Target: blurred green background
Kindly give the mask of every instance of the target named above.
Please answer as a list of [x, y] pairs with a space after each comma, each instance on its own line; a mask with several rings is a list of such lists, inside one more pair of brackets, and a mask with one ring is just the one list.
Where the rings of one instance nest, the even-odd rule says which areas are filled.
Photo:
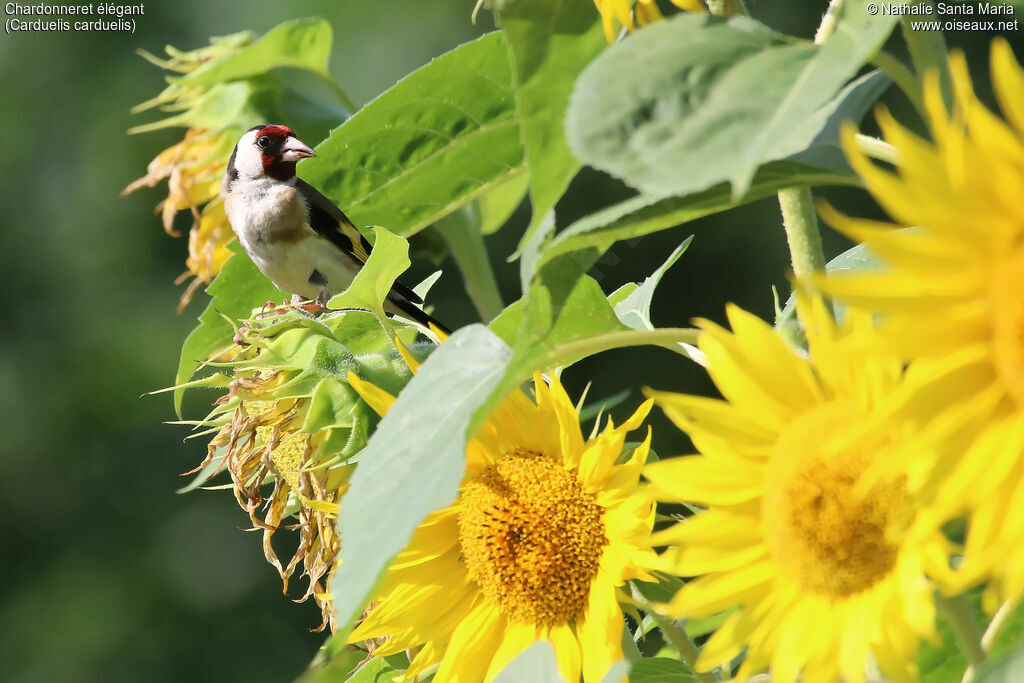
[[[285, 18], [325, 16], [334, 28], [333, 74], [357, 103], [365, 102], [429, 59], [494, 26], [487, 11], [471, 26], [472, 0], [393, 0], [375, 3], [341, 3], [324, 0], [220, 2], [188, 1], [146, 4], [135, 34], [25, 33], [0, 36], [2, 167], [0, 250], [5, 295], [0, 302], [0, 491], [3, 580], [0, 584], [0, 680], [22, 683], [72, 681], [290, 681], [306, 667], [325, 635], [309, 632], [320, 620], [314, 604], [296, 605], [282, 595], [277, 574], [263, 559], [259, 535], [241, 531], [250, 523], [227, 490], [176, 495], [181, 473], [195, 466], [206, 452], [202, 442], [182, 442], [186, 429], [160, 423], [174, 417], [169, 395], [139, 396], [172, 383], [180, 345], [206, 303], [203, 293], [180, 316], [173, 313], [181, 290], [171, 283], [184, 268], [186, 242], [166, 237], [152, 211], [166, 187], [118, 198], [119, 190], [143, 173], [150, 158], [182, 137], [179, 129], [128, 138], [125, 130], [156, 115], [129, 116], [128, 109], [162, 89], [161, 73], [133, 53], [138, 47], [159, 54], [166, 43], [188, 50], [203, 45], [209, 36], [250, 29], [260, 34]], [[662, 283], [654, 305], [655, 323], [684, 326], [696, 315], [722, 321], [724, 303], [731, 300], [765, 317], [772, 316], [772, 284], [788, 294], [786, 248], [774, 199], [616, 247], [592, 271], [607, 292], [648, 275], [686, 235], [696, 234], [694, 243]], [[678, 355], [654, 348], [604, 353], [569, 370], [564, 377], [574, 396], [591, 379], [593, 399], [632, 390], [620, 414], [638, 403], [641, 386], [706, 393], [712, 389], [700, 370]], [[630, 193], [623, 185], [594, 171], [583, 170], [558, 210], [559, 226]], [[810, 37], [826, 2], [754, 3], [753, 15], [780, 31]], [[517, 265], [505, 263], [530, 215], [522, 206], [511, 222], [488, 242], [506, 303], [518, 296]], [[432, 296], [438, 317], [455, 327], [476, 319], [451, 260]], [[949, 35], [966, 52], [986, 100], [988, 33]], [[848, 189], [817, 192], [850, 213], [881, 216], [865, 193]], [[685, 439], [656, 414], [654, 447], [662, 456], [686, 451]], [[885, 98], [898, 116], [913, 121], [908, 104], [894, 91]], [[202, 413], [217, 394], [202, 394], [187, 404], [193, 417]], [[435, 268], [422, 257], [405, 280], [412, 284]], [[847, 246], [833, 233], [825, 233], [829, 257]], [[1020, 34], [1008, 36], [1020, 56]], [[179, 226], [186, 233], [191, 220], [182, 213]], [[891, 49], [902, 57], [902, 43], [894, 38]]]

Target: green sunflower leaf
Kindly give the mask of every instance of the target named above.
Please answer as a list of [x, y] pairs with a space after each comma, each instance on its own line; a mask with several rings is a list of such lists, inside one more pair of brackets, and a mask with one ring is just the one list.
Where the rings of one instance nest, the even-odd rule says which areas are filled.
[[342, 124], [317, 149], [318, 156], [299, 165], [299, 174], [342, 207], [357, 225], [377, 224], [403, 236], [412, 235], [464, 204], [523, 173], [523, 151], [513, 93], [511, 70], [502, 34], [495, 32], [456, 48], [402, 79]]
[[494, 683], [564, 683], [562, 678], [559, 674], [554, 650], [548, 641], [543, 640], [535, 643], [525, 649], [510, 662], [494, 679]]
[[614, 311], [619, 320], [628, 327], [639, 330], [654, 330], [650, 315], [651, 302], [656, 289], [665, 272], [674, 264], [692, 242], [692, 235], [672, 252], [663, 264], [642, 283], [614, 306]]
[[697, 680], [693, 671], [683, 663], [677, 660], [663, 657], [652, 657], [632, 662], [629, 678], [630, 683], [689, 683]]
[[285, 66], [307, 69], [329, 78], [328, 63], [332, 42], [332, 30], [330, 24], [322, 19], [298, 19], [284, 22], [274, 27], [259, 39], [235, 50], [222, 58], [213, 60], [183, 76], [169, 79], [171, 83], [193, 87], [240, 79], [264, 73], [274, 68]]
[[1024, 679], [1024, 649], [1019, 649], [987, 662], [981, 666], [975, 679], [979, 683], [1016, 683]]
[[[350, 681], [349, 672], [354, 676], [377, 660], [371, 660], [360, 666], [366, 656], [366, 652], [348, 648], [346, 643], [332, 636], [319, 651], [316, 657], [307, 670], [294, 683], [338, 683], [342, 681]], [[378, 683], [383, 679], [378, 679], [374, 683]]]
[[350, 676], [344, 679], [346, 683], [381, 683], [394, 680], [404, 672], [404, 669], [395, 669], [387, 659], [374, 657], [361, 666]]
[[747, 193], [738, 201], [733, 201], [728, 183], [720, 183], [708, 189], [690, 195], [661, 197], [654, 195], [642, 194], [583, 217], [562, 230], [544, 247], [540, 260], [545, 262], [567, 253], [587, 249], [595, 249], [601, 254], [617, 241], [637, 238], [655, 232], [675, 227], [693, 220], [776, 194], [779, 190], [796, 184], [807, 185], [858, 185], [859, 181], [852, 174], [827, 170], [789, 161], [770, 162], [759, 169]]
[[383, 304], [391, 288], [398, 277], [409, 268], [408, 240], [380, 227], [373, 227], [375, 237], [374, 244], [368, 260], [359, 271], [348, 288], [343, 292], [332, 297], [328, 305], [331, 309], [364, 309], [375, 312], [383, 323], [385, 319]]
[[832, 100], [882, 44], [894, 26], [895, 17], [871, 17], [864, 8], [866, 0], [844, 3], [836, 32], [821, 46], [794, 40], [770, 30], [745, 16], [730, 19], [685, 13], [646, 28], [643, 33], [629, 37], [598, 56], [582, 74], [573, 93], [566, 120], [570, 146], [580, 159], [625, 180], [645, 193], [659, 197], [696, 193], [726, 180], [732, 187], [731, 196], [737, 200], [747, 195], [758, 169], [767, 162], [784, 159], [811, 147], [840, 105]]
[[516, 103], [527, 164], [530, 170], [530, 194], [533, 211], [531, 223], [520, 244], [520, 250], [561, 196], [581, 166], [569, 149], [564, 130], [565, 113], [575, 81], [585, 66], [607, 46], [598, 15], [591, 0], [563, 0], [554, 4], [549, 0], [506, 0], [498, 11], [499, 22], [507, 41], [513, 67]]
[[235, 239], [228, 246], [235, 253], [227, 260], [222, 269], [207, 291], [212, 298], [199, 318], [200, 324], [187, 337], [182, 348], [175, 383], [179, 388], [175, 389], [173, 399], [176, 413], [180, 419], [184, 389], [179, 386], [190, 380], [197, 369], [216, 351], [230, 345], [234, 329], [223, 316], [236, 320], [248, 318], [254, 307], [279, 297], [282, 293], [258, 271], [239, 243]]

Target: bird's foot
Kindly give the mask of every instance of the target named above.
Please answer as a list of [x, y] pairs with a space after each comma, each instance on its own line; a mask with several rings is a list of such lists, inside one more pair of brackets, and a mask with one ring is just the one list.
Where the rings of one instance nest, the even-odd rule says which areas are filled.
[[321, 290], [315, 300], [308, 301], [294, 294], [292, 298], [291, 306], [298, 309], [313, 314], [328, 312], [327, 302], [329, 298], [329, 294], [325, 290]]

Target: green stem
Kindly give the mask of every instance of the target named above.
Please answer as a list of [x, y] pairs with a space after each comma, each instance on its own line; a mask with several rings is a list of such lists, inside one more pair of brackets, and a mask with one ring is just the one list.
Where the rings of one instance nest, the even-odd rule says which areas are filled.
[[336, 94], [348, 111], [348, 115], [350, 116], [355, 113], [358, 109], [357, 105], [350, 98], [342, 87], [332, 78], [324, 76], [324, 81], [328, 83], [333, 92]]
[[[1004, 602], [999, 608], [991, 620], [980, 640], [981, 647], [986, 656], [991, 652], [996, 640], [1009, 620], [1019, 601], [1011, 599]], [[961, 683], [969, 683], [974, 680], [976, 673], [976, 667], [972, 665], [968, 667], [963, 676]]]
[[[777, 192], [792, 263], [794, 274], [798, 279], [825, 269], [825, 262], [817, 219], [813, 203], [813, 196], [808, 185], [787, 188]], [[834, 32], [838, 19], [838, 15], [842, 8], [843, 0], [832, 0], [816, 33], [814, 43], [821, 44]]]
[[981, 645], [981, 634], [971, 609], [964, 600], [962, 595], [948, 598], [936, 593], [936, 605], [945, 615], [952, 629], [959, 648], [966, 658], [971, 668], [976, 668], [986, 660], [986, 654]]
[[632, 598], [658, 625], [665, 640], [673, 646], [679, 653], [681, 660], [695, 672], [696, 680], [702, 683], [714, 683], [717, 679], [713, 674], [705, 672], [697, 672], [695, 667], [699, 652], [695, 645], [677, 621], [663, 616], [658, 613], [652, 603], [640, 592], [636, 586], [631, 584]]
[[689, 356], [679, 345], [684, 344], [696, 345], [701, 330], [692, 328], [658, 328], [653, 330], [623, 330], [597, 334], [591, 337], [560, 344], [553, 350], [541, 356], [536, 365], [538, 367], [564, 366], [591, 355], [613, 349], [644, 345], [661, 347]]
[[[916, 17], [904, 14], [901, 18], [901, 23], [904, 39], [907, 44], [915, 70], [919, 79], [931, 68], [937, 69], [940, 76], [940, 89], [948, 110], [953, 105], [952, 88], [948, 62], [948, 53], [944, 36], [941, 31], [913, 30], [911, 21], [916, 21]], [[931, 14], [935, 15], [934, 4], [931, 0], [922, 0], [921, 4], [929, 4], [933, 9]]]
[[910, 68], [888, 53], [879, 51], [872, 60], [873, 64], [887, 74], [910, 101], [923, 121], [927, 121], [927, 112], [923, 103], [921, 83], [919, 79]]
[[778, 196], [794, 272], [798, 279], [824, 269], [825, 263], [818, 224], [813, 204], [813, 198], [809, 186], [798, 186], [779, 191]]
[[473, 209], [468, 207], [448, 215], [436, 223], [437, 228], [448, 244], [452, 254], [462, 273], [468, 293], [482, 321], [488, 322], [498, 315], [504, 307], [484, 243], [484, 238], [479, 229], [479, 223], [470, 213]]
[[831, 0], [829, 5], [815, 34], [814, 43], [818, 45], [822, 44], [834, 30], [838, 20], [838, 14], [843, 4], [844, 0]]
[[1018, 604], [1018, 599], [1011, 599], [1005, 601], [1000, 607], [992, 618], [981, 639], [981, 644], [983, 649], [986, 653], [990, 653], [996, 641]]

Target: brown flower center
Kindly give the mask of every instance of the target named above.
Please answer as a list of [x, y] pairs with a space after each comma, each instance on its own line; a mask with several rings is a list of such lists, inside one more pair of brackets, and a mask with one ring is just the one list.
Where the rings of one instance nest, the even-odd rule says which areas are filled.
[[464, 487], [460, 497], [458, 519], [460, 546], [469, 574], [484, 594], [496, 601], [504, 614], [516, 621], [549, 626], [565, 624], [581, 615], [587, 603], [591, 583], [597, 572], [599, 559], [606, 542], [600, 508], [592, 495], [584, 490], [573, 473], [543, 454], [516, 451], [490, 466]]
[[842, 599], [867, 590], [891, 573], [899, 553], [898, 535], [905, 526], [908, 500], [904, 479], [884, 480], [870, 488], [860, 485], [864, 472], [887, 447], [891, 437], [885, 433], [860, 436], [848, 443], [833, 448], [830, 438], [842, 433], [853, 418], [841, 410], [826, 407], [795, 422], [779, 442], [772, 466], [777, 466], [765, 500], [771, 549], [776, 560], [808, 591], [834, 599]]

